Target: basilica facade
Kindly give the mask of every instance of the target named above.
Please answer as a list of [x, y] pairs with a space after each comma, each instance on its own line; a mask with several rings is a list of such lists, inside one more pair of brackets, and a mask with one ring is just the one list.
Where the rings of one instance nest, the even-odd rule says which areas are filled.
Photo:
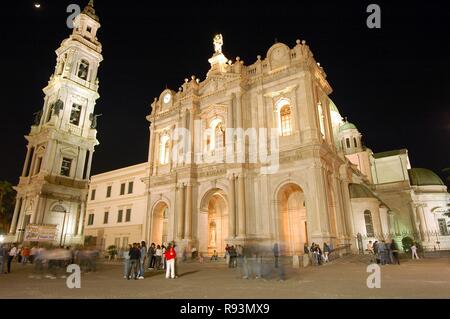
[[[196, 248], [203, 253], [224, 252], [226, 244], [247, 244], [251, 242], [280, 243], [284, 255], [301, 255], [305, 244], [325, 242], [354, 252], [366, 246], [369, 240], [398, 239], [409, 236], [431, 249], [439, 242], [440, 248], [450, 248], [449, 220], [444, 214], [449, 196], [443, 183], [433, 172], [423, 169], [411, 169], [407, 149], [375, 154], [362, 143], [362, 136], [355, 125], [343, 119], [338, 109], [329, 97], [332, 91], [324, 70], [315, 60], [305, 41], [298, 41], [293, 48], [279, 42], [272, 46], [263, 59], [260, 55], [252, 65], [246, 65], [238, 58], [234, 61], [228, 60], [222, 51], [223, 37], [219, 35], [214, 38], [214, 53], [209, 61], [211, 68], [203, 81], [195, 77], [187, 78], [177, 92], [166, 88], [152, 104], [149, 120], [150, 136], [148, 162], [129, 168], [136, 171], [141, 191], [131, 196], [129, 205], [146, 200], [146, 208], [137, 203], [128, 224], [116, 223], [115, 216], [109, 225], [101, 224], [105, 211], [120, 214], [124, 206], [112, 207], [101, 199], [88, 202], [87, 214], [92, 217], [92, 223], [86, 226], [86, 235], [103, 238], [104, 246], [142, 240], [159, 243], [175, 240], [182, 249]], [[126, 168], [110, 173], [109, 186], [119, 188], [127, 178]], [[103, 174], [92, 178], [91, 189], [106, 187]]]

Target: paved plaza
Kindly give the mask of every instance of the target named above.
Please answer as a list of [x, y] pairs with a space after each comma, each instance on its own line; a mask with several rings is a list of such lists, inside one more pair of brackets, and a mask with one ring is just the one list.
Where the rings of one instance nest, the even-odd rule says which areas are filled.
[[13, 263], [13, 273], [6, 275], [0, 275], [0, 298], [57, 298], [72, 299], [121, 298], [206, 299], [242, 299], [253, 298], [258, 299], [273, 298], [277, 299], [334, 298], [450, 298], [450, 258], [433, 258], [416, 261], [402, 260], [402, 265], [388, 265], [382, 267], [381, 289], [368, 289], [366, 283], [368, 275], [366, 261], [356, 257], [348, 257], [323, 266], [297, 269], [286, 267], [287, 280], [278, 282], [277, 278], [267, 279], [241, 279], [240, 269], [228, 269], [223, 262], [202, 264], [196, 263], [182, 263], [178, 265], [178, 278], [166, 280], [163, 272], [149, 271], [144, 280], [127, 280], [123, 278], [123, 269], [121, 264], [99, 264], [98, 272], [82, 274], [81, 289], [69, 289], [66, 285], [66, 279], [30, 279], [34, 269], [32, 265], [22, 266]]

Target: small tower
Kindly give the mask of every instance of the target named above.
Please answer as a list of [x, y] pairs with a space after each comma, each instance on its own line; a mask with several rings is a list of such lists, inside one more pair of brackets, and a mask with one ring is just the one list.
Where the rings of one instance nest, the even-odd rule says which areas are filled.
[[361, 135], [355, 125], [347, 121], [345, 121], [339, 128], [339, 138], [341, 142], [343, 151], [345, 155], [348, 155], [361, 152], [363, 151], [361, 140]]
[[48, 225], [50, 229], [56, 225], [57, 235], [52, 243], [60, 245], [68, 245], [82, 243], [83, 219], [85, 211], [92, 158], [95, 146], [99, 144], [96, 138], [97, 117], [94, 112], [95, 102], [99, 98], [97, 72], [102, 59], [102, 47], [97, 38], [97, 32], [100, 27], [99, 19], [95, 12], [92, 0], [74, 20], [74, 28], [71, 36], [63, 41], [61, 45], [56, 51], [56, 66], [48, 84], [43, 90], [45, 94], [43, 108], [36, 113], [30, 133], [26, 137], [28, 150], [17, 190], [17, 200], [10, 231], [10, 239], [22, 243], [28, 225]]
[[222, 51], [223, 41], [223, 35], [219, 34], [214, 37], [213, 41], [214, 47], [215, 52], [213, 56], [208, 60], [211, 65], [211, 68], [207, 75], [208, 76], [215, 74], [219, 74], [226, 73], [228, 65], [227, 64], [228, 60], [225, 56]]

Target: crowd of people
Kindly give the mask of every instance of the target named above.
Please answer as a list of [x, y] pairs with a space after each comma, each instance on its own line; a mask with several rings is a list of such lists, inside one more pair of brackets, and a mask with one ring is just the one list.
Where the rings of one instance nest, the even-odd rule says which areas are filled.
[[166, 270], [166, 278], [169, 279], [169, 278], [173, 279], [177, 278], [175, 271], [175, 261], [176, 257], [175, 244], [174, 242], [167, 244], [156, 245], [154, 242], [148, 248], [144, 240], [140, 243], [134, 243], [128, 247], [128, 249], [123, 251], [122, 254], [124, 265], [124, 278], [128, 280], [133, 279], [137, 280], [140, 279], [144, 279], [146, 269], [159, 270]]
[[87, 272], [96, 271], [97, 259], [99, 255], [99, 251], [94, 249], [78, 247], [74, 248], [70, 247], [49, 248], [44, 246], [34, 245], [25, 245], [19, 246], [15, 244], [3, 244], [0, 248], [0, 267], [2, 275], [11, 273], [13, 264], [25, 266], [29, 264], [34, 266], [34, 273], [29, 277], [39, 279], [44, 277], [55, 280], [58, 276], [65, 277], [67, 266], [71, 264], [78, 264], [83, 272]]
[[[378, 264], [383, 265], [392, 264], [396, 264], [400, 265], [399, 250], [397, 243], [392, 239], [390, 243], [383, 240], [381, 241], [373, 241], [375, 242], [370, 241], [367, 245], [367, 250], [369, 254], [373, 255], [372, 262], [376, 262]], [[414, 253], [418, 260], [416, 245], [414, 244], [412, 249], [413, 251], [413, 260], [414, 258]]]

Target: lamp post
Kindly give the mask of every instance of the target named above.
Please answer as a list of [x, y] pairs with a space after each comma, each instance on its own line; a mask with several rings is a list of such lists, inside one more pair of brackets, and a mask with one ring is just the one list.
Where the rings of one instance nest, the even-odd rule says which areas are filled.
[[[62, 201], [60, 201], [61, 206], [57, 208], [62, 208], [60, 212], [64, 214], [63, 222], [62, 227], [60, 243], [60, 246], [63, 246], [65, 243], [65, 235], [64, 235], [66, 219], [66, 214], [68, 213], [64, 206], [62, 206]], [[63, 243], [63, 239], [64, 237], [64, 241]]]

